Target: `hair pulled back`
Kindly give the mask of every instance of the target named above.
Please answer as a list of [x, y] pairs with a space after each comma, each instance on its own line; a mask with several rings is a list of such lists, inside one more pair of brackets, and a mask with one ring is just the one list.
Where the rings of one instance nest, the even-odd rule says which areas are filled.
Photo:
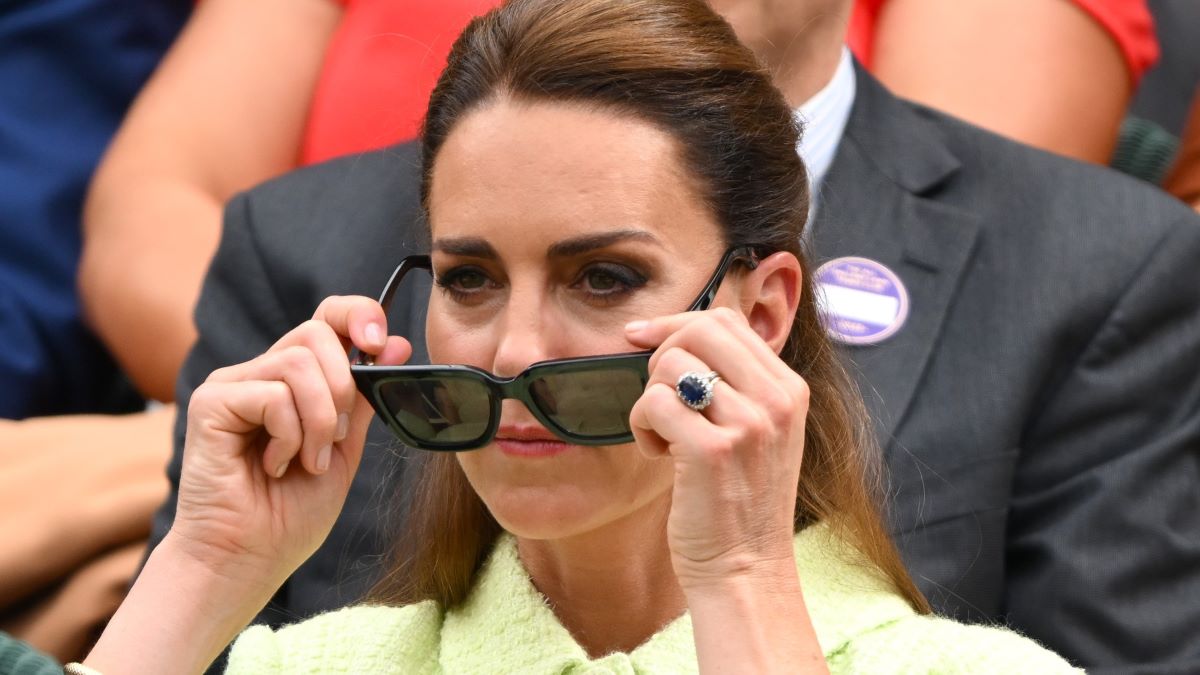
[[[702, 0], [512, 0], [470, 23], [455, 44], [430, 101], [423, 130], [421, 199], [427, 209], [433, 165], [446, 139], [464, 116], [502, 99], [573, 104], [608, 110], [656, 125], [675, 140], [683, 163], [722, 230], [726, 246], [753, 245], [764, 255], [782, 250], [794, 254], [805, 268], [800, 306], [781, 358], [805, 379], [810, 389], [810, 405], [795, 516], [797, 530], [821, 519], [853, 546], [921, 612], [929, 607], [910, 579], [882, 523], [875, 497], [880, 461], [858, 392], [825, 335], [800, 242], [809, 200], [805, 169], [796, 151], [799, 133], [792, 111], [754, 55], [738, 41], [731, 27]], [[393, 562], [370, 598], [385, 604], [407, 604], [433, 598], [447, 607], [462, 601], [501, 529], [471, 488], [452, 454], [421, 453], [412, 467], [419, 475]]]

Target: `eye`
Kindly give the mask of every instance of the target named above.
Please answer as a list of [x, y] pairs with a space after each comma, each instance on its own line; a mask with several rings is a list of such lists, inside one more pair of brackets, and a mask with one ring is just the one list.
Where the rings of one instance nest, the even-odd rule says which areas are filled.
[[435, 284], [457, 301], [463, 301], [479, 295], [495, 285], [481, 268], [470, 266], [464, 266], [451, 269], [446, 272], [435, 276]]
[[597, 299], [613, 300], [645, 285], [647, 279], [635, 270], [624, 265], [609, 263], [598, 263], [585, 268], [580, 274], [578, 280], [571, 286], [584, 292]]

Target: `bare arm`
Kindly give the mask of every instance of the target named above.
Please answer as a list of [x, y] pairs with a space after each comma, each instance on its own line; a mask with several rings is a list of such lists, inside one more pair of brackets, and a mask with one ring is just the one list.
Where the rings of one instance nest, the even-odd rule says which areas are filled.
[[1171, 173], [1164, 183], [1164, 188], [1173, 195], [1188, 203], [1200, 213], [1200, 87], [1194, 96], [1189, 118], [1184, 131], [1181, 147]]
[[368, 339], [370, 325], [386, 336], [386, 319], [378, 303], [364, 297], [333, 297], [324, 302], [313, 318], [282, 337], [267, 353], [250, 361], [218, 370], [193, 394], [188, 411], [188, 429], [176, 519], [169, 533], [152, 553], [135, 584], [86, 660], [89, 666], [107, 673], [200, 673], [265, 604], [288, 576], [322, 543], [339, 514], [362, 455], [367, 427], [374, 412], [356, 391], [343, 342], [378, 355], [379, 362], [402, 363], [412, 351], [406, 341], [397, 337]]
[[897, 94], [948, 112], [980, 126], [1034, 146], [1087, 161], [1108, 164], [1132, 90], [1131, 80], [1124, 59], [1112, 37], [1091, 17], [1071, 2], [1063, 0], [1012, 1], [1006, 0], [890, 0], [883, 7], [877, 23], [872, 71]]
[[324, 52], [341, 16], [341, 10], [332, 0], [204, 0], [133, 107], [95, 175], [84, 211], [85, 244], [80, 269], [80, 292], [89, 321], [142, 392], [155, 399], [172, 401], [174, 378], [196, 335], [191, 316], [203, 276], [219, 239], [222, 204], [235, 193], [295, 166], [308, 109], [321, 68]]

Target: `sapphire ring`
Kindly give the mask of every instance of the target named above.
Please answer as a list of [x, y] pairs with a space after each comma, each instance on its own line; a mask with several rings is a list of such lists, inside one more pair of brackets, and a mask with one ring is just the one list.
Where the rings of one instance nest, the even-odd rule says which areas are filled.
[[715, 372], [701, 373], [690, 371], [681, 375], [678, 380], [675, 389], [680, 400], [691, 409], [698, 411], [704, 410], [712, 403], [715, 384], [722, 378]]

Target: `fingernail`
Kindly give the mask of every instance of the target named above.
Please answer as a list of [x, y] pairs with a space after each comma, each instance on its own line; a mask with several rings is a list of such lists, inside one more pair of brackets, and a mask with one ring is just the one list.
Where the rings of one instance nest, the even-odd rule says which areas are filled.
[[376, 323], [369, 323], [366, 327], [364, 332], [366, 340], [373, 345], [382, 345], [384, 342], [384, 338], [382, 328]]
[[316, 462], [318, 471], [325, 472], [328, 468], [330, 464], [332, 447], [328, 445], [320, 450], [317, 457], [317, 462]]
[[281, 478], [286, 472], [290, 464], [290, 460], [285, 462], [278, 467], [275, 473], [275, 478]]
[[338, 441], [344, 440], [348, 432], [348, 426], [349, 422], [348, 413], [340, 413], [337, 418], [337, 423], [335, 433], [335, 440]]
[[627, 323], [625, 328], [627, 332], [635, 333], [640, 332], [646, 328], [648, 324], [648, 321], [642, 320], [638, 320]]

